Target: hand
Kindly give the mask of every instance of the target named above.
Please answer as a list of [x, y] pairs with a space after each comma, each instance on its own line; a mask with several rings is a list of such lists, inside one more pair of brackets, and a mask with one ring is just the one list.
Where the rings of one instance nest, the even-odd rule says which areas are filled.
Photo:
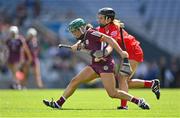
[[100, 58], [108, 56], [109, 54], [107, 49], [105, 49], [104, 52], [102, 50], [98, 50], [93, 53], [93, 56], [97, 58]]
[[125, 51], [122, 51], [121, 57], [124, 58], [129, 58], [129, 54]]
[[101, 50], [97, 50], [99, 51], [95, 51], [93, 54], [94, 57], [97, 58], [102, 58], [103, 56], [103, 51]]
[[74, 44], [76, 45], [72, 45], [71, 48], [73, 52], [77, 51], [78, 45]]
[[123, 62], [123, 63], [120, 69], [120, 74], [124, 76], [131, 76], [132, 72], [132, 70], [131, 66], [129, 62], [127, 63]]
[[97, 62], [102, 61], [100, 60], [106, 61], [106, 59], [102, 57], [100, 58], [95, 58], [94, 61]]

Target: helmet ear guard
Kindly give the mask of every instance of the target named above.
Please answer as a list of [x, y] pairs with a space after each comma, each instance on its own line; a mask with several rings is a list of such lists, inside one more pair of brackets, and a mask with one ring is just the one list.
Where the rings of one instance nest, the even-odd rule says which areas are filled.
[[70, 22], [68, 28], [71, 33], [73, 33], [73, 31], [79, 30], [81, 32], [81, 36], [75, 39], [79, 40], [83, 40], [84, 39], [84, 35], [86, 30], [86, 27], [87, 23], [83, 20], [85, 19], [79, 18], [76, 19]]
[[109, 18], [111, 19], [110, 23], [111, 22], [115, 19], [115, 12], [112, 8], [106, 7], [104, 8], [99, 9], [98, 13], [99, 15], [103, 15], [105, 19], [105, 24], [100, 24], [100, 27], [103, 27], [107, 25], [108, 23], [109, 25], [109, 20], [108, 22]]
[[86, 30], [86, 26], [81, 26], [79, 29], [82, 34], [84, 34]]

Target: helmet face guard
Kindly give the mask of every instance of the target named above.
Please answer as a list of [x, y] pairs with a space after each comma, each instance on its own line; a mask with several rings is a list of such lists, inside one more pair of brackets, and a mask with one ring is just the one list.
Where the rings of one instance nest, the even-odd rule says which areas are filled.
[[[115, 12], [112, 8], [107, 7], [99, 9], [98, 14], [99, 15], [103, 15], [106, 21], [110, 18], [112, 21], [114, 20], [115, 16]], [[110, 23], [102, 24], [100, 22], [99, 26], [100, 24], [100, 27], [104, 27], [108, 24]]]
[[75, 39], [79, 40], [83, 40], [84, 36], [84, 34], [86, 30], [85, 25], [86, 27], [86, 22], [82, 19], [80, 18], [78, 18], [69, 23], [69, 27], [68, 28], [71, 33], [77, 30], [79, 30], [80, 31], [82, 35], [79, 37]]

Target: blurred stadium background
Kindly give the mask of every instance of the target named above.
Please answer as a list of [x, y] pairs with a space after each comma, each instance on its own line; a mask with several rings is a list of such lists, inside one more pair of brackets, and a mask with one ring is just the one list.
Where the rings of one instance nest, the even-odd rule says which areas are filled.
[[[74, 40], [67, 30], [67, 24], [72, 20], [76, 18], [81, 17], [95, 26], [97, 26], [96, 17], [98, 9], [105, 7], [112, 7], [117, 13], [118, 18], [125, 23], [126, 29], [140, 41], [145, 55], [145, 61], [139, 67], [134, 78], [140, 78], [148, 80], [156, 78], [160, 78], [162, 87], [180, 87], [180, 19], [180, 0], [0, 0], [0, 41], [7, 36], [8, 28], [12, 25], [17, 25], [20, 30], [20, 34], [24, 35], [29, 27], [34, 26], [38, 31], [38, 38], [41, 50], [40, 51], [40, 58], [42, 79], [46, 88], [64, 88], [75, 74], [79, 72], [88, 62], [89, 58], [81, 54], [72, 54], [69, 50], [65, 49], [58, 50], [57, 45], [60, 43], [64, 43], [68, 44], [73, 43]], [[1, 64], [0, 69], [0, 88], [8, 88], [12, 81], [12, 76], [6, 65]], [[102, 87], [101, 83], [97, 81], [86, 85], [82, 85], [81, 87]], [[32, 75], [30, 73], [29, 79], [28, 88], [35, 88], [36, 86]], [[1, 51], [4, 46], [1, 45]]]

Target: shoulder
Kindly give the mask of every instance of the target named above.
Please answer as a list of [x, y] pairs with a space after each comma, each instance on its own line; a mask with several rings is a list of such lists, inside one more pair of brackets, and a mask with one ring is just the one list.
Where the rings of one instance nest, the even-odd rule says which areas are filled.
[[89, 29], [87, 33], [93, 36], [97, 37], [101, 37], [102, 35], [103, 34], [98, 31], [94, 29], [90, 29], [90, 31]]
[[109, 27], [109, 32], [110, 36], [114, 37], [118, 35], [120, 31], [119, 27], [113, 23], [111, 23]]
[[96, 27], [95, 29], [99, 31], [100, 27], [101, 26]]
[[119, 29], [118, 25], [114, 24], [115, 23], [110, 23], [109, 28], [113, 30], [119, 30]]
[[19, 34], [19, 38], [17, 39], [19, 39], [21, 43], [26, 43], [26, 40], [24, 36], [20, 35]]

